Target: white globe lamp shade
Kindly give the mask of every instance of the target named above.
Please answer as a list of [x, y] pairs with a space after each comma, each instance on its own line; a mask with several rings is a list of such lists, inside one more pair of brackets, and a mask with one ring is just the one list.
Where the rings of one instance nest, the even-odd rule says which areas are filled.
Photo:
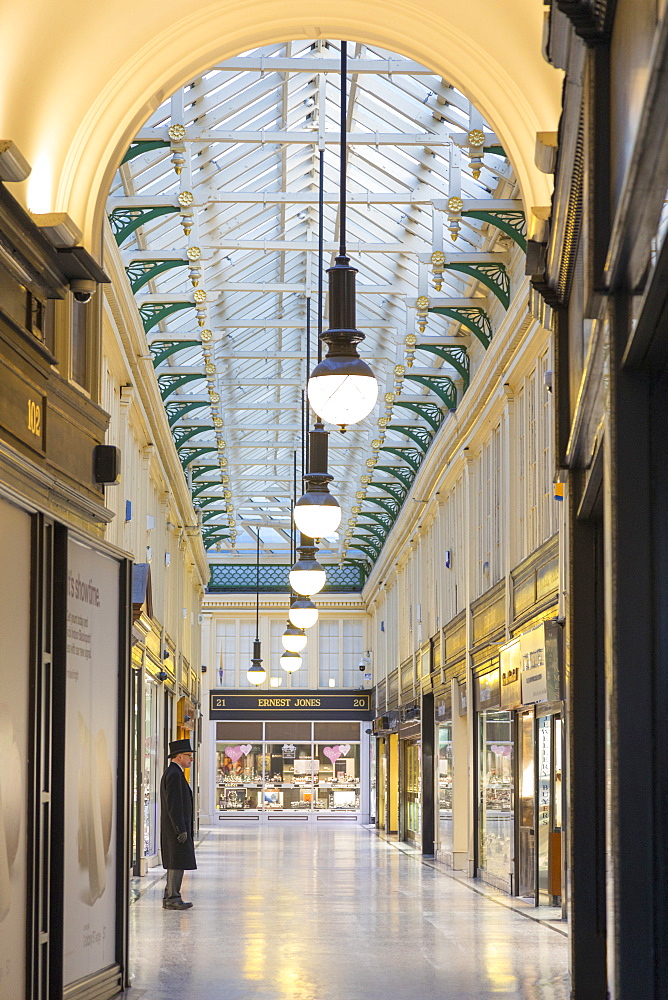
[[308, 598], [302, 597], [293, 601], [289, 610], [288, 615], [289, 620], [295, 628], [304, 630], [310, 628], [315, 625], [318, 620], [319, 614], [318, 608]]
[[266, 680], [267, 674], [266, 670], [261, 666], [252, 665], [247, 672], [247, 678], [250, 683], [254, 685], [260, 685]]
[[296, 528], [303, 534], [315, 539], [332, 536], [341, 523], [342, 513], [339, 503], [329, 492], [317, 492], [307, 491], [296, 503], [293, 516]]
[[289, 576], [290, 587], [294, 592], [303, 596], [312, 596], [320, 592], [323, 588], [326, 582], [326, 576], [325, 572], [320, 565], [316, 563], [314, 568], [302, 568], [297, 565], [290, 571]]
[[302, 663], [302, 657], [296, 652], [285, 651], [280, 658], [280, 666], [288, 673], [292, 673], [301, 667]]
[[310, 405], [323, 421], [344, 426], [361, 421], [371, 412], [378, 398], [378, 383], [370, 367], [360, 357], [326, 359], [315, 368], [307, 383], [307, 393]]
[[286, 651], [299, 653], [306, 646], [307, 638], [303, 630], [295, 628], [293, 625], [289, 624], [281, 637], [282, 646]]

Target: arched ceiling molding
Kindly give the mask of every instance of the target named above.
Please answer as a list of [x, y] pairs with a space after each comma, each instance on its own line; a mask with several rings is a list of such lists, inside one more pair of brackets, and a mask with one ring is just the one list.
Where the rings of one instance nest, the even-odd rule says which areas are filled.
[[82, 6], [78, 0], [38, 0], [17, 12], [15, 5], [6, 5], [0, 18], [3, 58], [0, 62], [3, 136], [14, 140], [33, 167], [31, 178], [12, 189], [32, 212], [66, 211], [83, 230], [86, 243], [94, 250], [98, 245], [106, 195], [114, 173], [139, 126], [168, 94], [213, 64], [254, 47], [277, 41], [316, 37], [343, 38], [379, 45], [421, 62], [466, 94], [495, 129], [514, 167], [526, 209], [549, 204], [550, 182], [533, 163], [536, 131], [555, 131], [560, 113], [561, 74], [544, 63], [541, 48], [543, 8], [533, 0], [516, 0], [511, 18], [506, 4], [484, 0], [467, 4], [457, 0], [426, 0], [419, 6], [395, 0], [343, 0], [335, 5], [316, 0], [309, 6], [307, 25], [303, 5], [293, 0], [259, 0], [252, 5], [226, 0], [203, 4], [184, 15], [182, 0], [164, 0], [159, 7], [127, 0]]

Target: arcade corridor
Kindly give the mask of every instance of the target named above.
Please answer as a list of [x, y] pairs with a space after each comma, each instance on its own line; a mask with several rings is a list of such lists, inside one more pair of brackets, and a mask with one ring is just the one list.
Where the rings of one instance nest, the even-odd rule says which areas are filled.
[[193, 900], [193, 909], [183, 912], [162, 911], [163, 878], [153, 882], [130, 908], [132, 986], [126, 1000], [190, 1000], [381, 1000], [415, 997], [424, 1000], [565, 1000], [570, 994], [565, 925], [546, 926], [484, 896], [363, 829], [321, 822], [315, 831], [296, 822], [255, 823], [240, 821], [205, 830], [198, 852], [199, 869], [184, 882], [184, 898]]

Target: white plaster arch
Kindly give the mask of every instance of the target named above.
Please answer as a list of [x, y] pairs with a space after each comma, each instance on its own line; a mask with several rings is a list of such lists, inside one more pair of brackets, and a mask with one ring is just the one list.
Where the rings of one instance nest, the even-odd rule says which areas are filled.
[[35, 212], [66, 211], [83, 230], [86, 243], [94, 250], [99, 244], [99, 226], [111, 178], [135, 132], [160, 102], [179, 86], [219, 61], [260, 45], [293, 39], [323, 37], [372, 43], [414, 59], [439, 73], [473, 100], [501, 138], [516, 171], [526, 208], [550, 203], [550, 181], [533, 164], [536, 131], [556, 130], [560, 113], [561, 75], [545, 63], [541, 50], [543, 10], [534, 0], [424, 0], [419, 4], [395, 0], [339, 0], [335, 6], [324, 0], [311, 0], [307, 12], [298, 0], [212, 0], [187, 9], [180, 0], [161, 0], [161, 4], [123, 0], [103, 4], [66, 0], [36, 0], [24, 5], [6, 5], [0, 12], [0, 95], [0, 135], [14, 140], [33, 167], [31, 178], [12, 189], [28, 208]]

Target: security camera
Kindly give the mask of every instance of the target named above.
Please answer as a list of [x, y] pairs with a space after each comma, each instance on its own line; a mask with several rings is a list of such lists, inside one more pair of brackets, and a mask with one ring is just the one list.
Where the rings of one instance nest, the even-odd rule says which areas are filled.
[[70, 285], [73, 295], [76, 301], [85, 304], [90, 302], [94, 293], [97, 289], [97, 284], [94, 280], [88, 279], [72, 279]]
[[358, 669], [363, 673], [366, 669], [366, 664], [363, 659], [359, 664], [359, 665]]

